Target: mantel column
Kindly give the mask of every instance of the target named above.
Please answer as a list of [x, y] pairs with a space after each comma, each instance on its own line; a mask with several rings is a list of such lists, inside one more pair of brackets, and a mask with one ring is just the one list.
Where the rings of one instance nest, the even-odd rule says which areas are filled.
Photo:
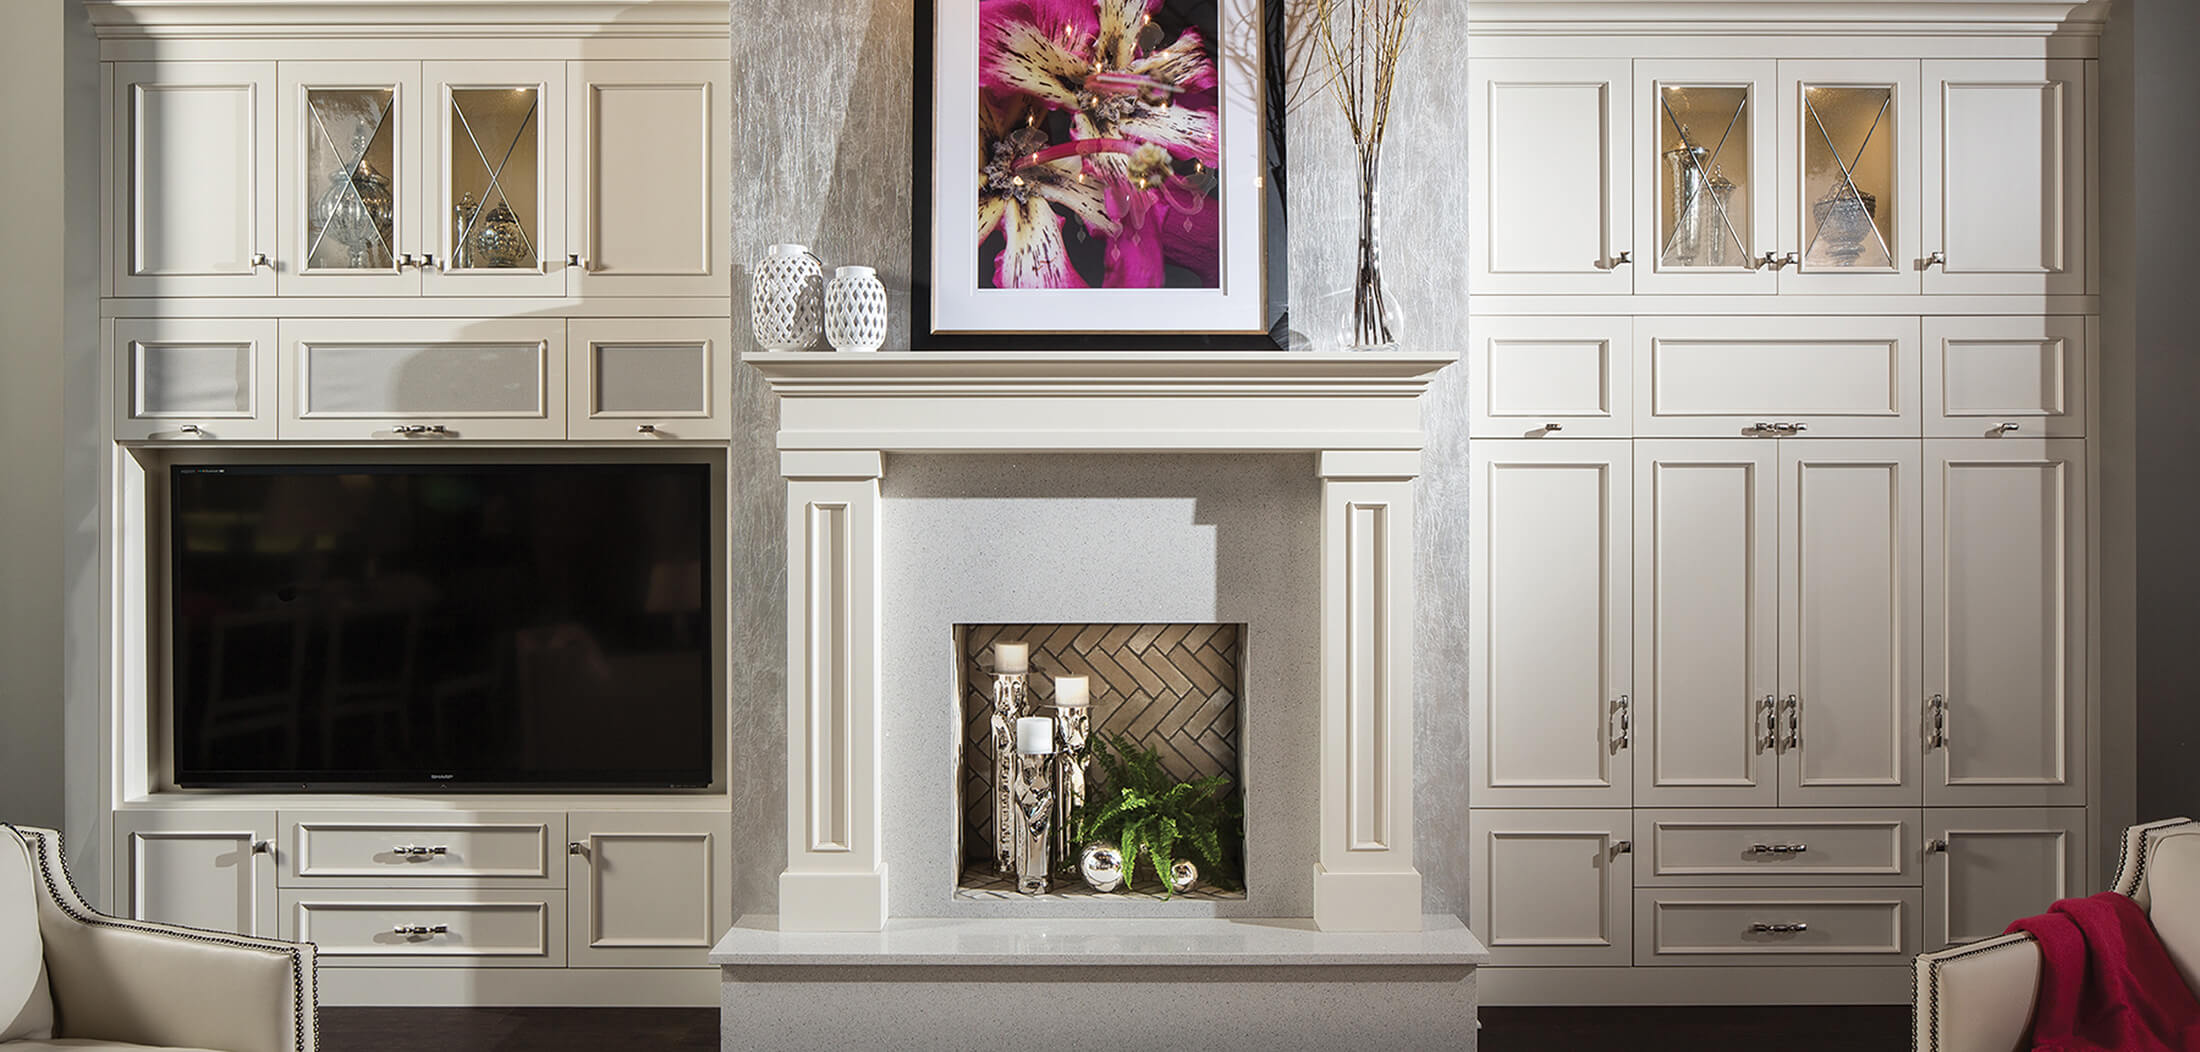
[[1413, 862], [1414, 595], [1413, 483], [1421, 467], [1417, 450], [1323, 452], [1318, 466], [1322, 480], [1320, 820], [1319, 860], [1314, 876], [1314, 921], [1327, 931], [1409, 931], [1421, 928], [1421, 878]]
[[876, 451], [783, 451], [782, 472], [788, 484], [788, 864], [779, 881], [779, 924], [784, 931], [877, 931], [885, 926], [888, 877], [882, 851], [883, 771], [881, 708], [882, 452]]

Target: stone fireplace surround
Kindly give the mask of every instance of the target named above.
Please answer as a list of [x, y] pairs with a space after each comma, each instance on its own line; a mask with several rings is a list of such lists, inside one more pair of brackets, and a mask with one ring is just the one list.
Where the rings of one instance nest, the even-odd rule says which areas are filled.
[[777, 931], [882, 931], [897, 899], [886, 860], [885, 605], [882, 483], [889, 453], [1312, 453], [1319, 482], [1318, 745], [1313, 756], [1275, 757], [1263, 762], [1304, 764], [1317, 772], [1318, 817], [1312, 868], [1311, 920], [1323, 931], [1421, 931], [1420, 876], [1413, 862], [1413, 490], [1423, 442], [1417, 398], [1452, 356], [1433, 353], [1096, 353], [760, 353], [746, 357], [781, 399], [780, 460], [788, 488], [788, 864], [780, 879]]

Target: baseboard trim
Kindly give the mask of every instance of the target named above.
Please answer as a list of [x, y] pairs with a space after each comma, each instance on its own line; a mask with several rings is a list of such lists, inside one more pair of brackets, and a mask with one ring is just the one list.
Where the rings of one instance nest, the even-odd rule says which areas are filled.
[[716, 1007], [721, 999], [717, 968], [375, 968], [322, 966], [318, 971], [319, 1004], [331, 1007], [371, 1006], [502, 1007]]
[[1478, 972], [1480, 1003], [1493, 1006], [1575, 1006], [1669, 1004], [1692, 1005], [1851, 1005], [1908, 1004], [1912, 999], [1910, 967], [1861, 966], [1857, 967], [1483, 967]]

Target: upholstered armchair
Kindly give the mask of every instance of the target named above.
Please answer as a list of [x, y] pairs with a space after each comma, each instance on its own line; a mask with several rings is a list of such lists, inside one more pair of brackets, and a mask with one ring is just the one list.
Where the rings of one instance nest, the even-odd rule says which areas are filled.
[[143, 1049], [228, 1052], [310, 1052], [317, 1046], [314, 946], [111, 917], [97, 913], [82, 900], [63, 867], [59, 835], [50, 830], [0, 825], [0, 1052], [132, 1052]]
[[[1917, 957], [1913, 1046], [1920, 1052], [2019, 1052], [2026, 1047], [2041, 970], [2040, 952], [2030, 934], [2013, 933]], [[2133, 899], [2147, 914], [2187, 987], [2200, 988], [2200, 823], [2181, 818], [2130, 827], [2127, 831], [2113, 889]]]

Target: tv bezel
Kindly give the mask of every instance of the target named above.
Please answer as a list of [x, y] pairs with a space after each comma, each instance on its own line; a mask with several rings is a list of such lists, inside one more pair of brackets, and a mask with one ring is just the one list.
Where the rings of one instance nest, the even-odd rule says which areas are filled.
[[[562, 450], [513, 448], [469, 450], [463, 458], [450, 451], [321, 449], [317, 450], [175, 451], [147, 471], [152, 506], [147, 508], [149, 560], [160, 569], [146, 582], [152, 646], [148, 671], [153, 677], [154, 784], [163, 792], [210, 793], [561, 795], [714, 794], [726, 784], [729, 615], [725, 571], [731, 560], [728, 538], [727, 469], [721, 450], [685, 446], [644, 456], [607, 449]], [[293, 472], [323, 474], [352, 470], [422, 473], [475, 470], [501, 471], [558, 468], [609, 470], [622, 467], [691, 467], [703, 471], [706, 503], [704, 544], [706, 704], [710, 734], [709, 761], [700, 781], [665, 776], [686, 772], [645, 772], [650, 776], [610, 778], [561, 772], [542, 778], [432, 777], [441, 771], [408, 770], [385, 776], [282, 777], [305, 772], [271, 772], [265, 777], [178, 779], [175, 748], [175, 587], [178, 547], [174, 480], [182, 471], [218, 468], [263, 475]]]

